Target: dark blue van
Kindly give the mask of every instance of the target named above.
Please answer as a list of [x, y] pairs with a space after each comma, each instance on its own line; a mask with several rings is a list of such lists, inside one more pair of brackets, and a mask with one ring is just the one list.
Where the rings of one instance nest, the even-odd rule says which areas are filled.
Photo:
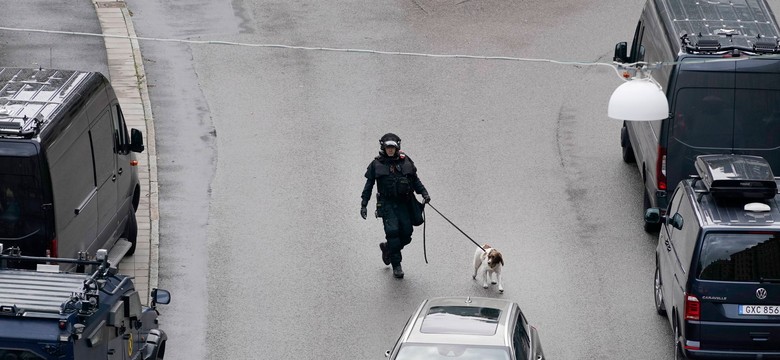
[[655, 306], [658, 313], [668, 317], [674, 336], [671, 340], [676, 350], [676, 358], [780, 359], [780, 199], [777, 195], [777, 185], [769, 164], [762, 157], [733, 155], [707, 155], [697, 157], [695, 167], [700, 175], [680, 182], [673, 194], [664, 216], [659, 208], [650, 208], [645, 216], [648, 222], [661, 224], [656, 253], [656, 267], [654, 279]]

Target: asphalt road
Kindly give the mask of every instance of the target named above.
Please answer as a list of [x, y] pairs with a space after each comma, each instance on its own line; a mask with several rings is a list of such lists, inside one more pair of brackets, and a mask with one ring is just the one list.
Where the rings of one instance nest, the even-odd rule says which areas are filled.
[[[37, 33], [0, 31], [0, 66], [11, 67], [35, 67], [69, 69], [76, 69], [90, 71], [98, 71], [108, 75], [107, 56], [103, 39], [96, 37], [82, 37]], [[101, 34], [101, 29], [92, 2], [84, 0], [55, 2], [42, 0], [32, 0], [21, 2], [10, 0], [0, 0], [0, 26], [17, 28], [32, 29], [60, 30]]]
[[[618, 141], [620, 124], [605, 118], [608, 97], [619, 83], [611, 69], [538, 63], [409, 57], [144, 41], [142, 47], [156, 122], [160, 192], [160, 287], [172, 290], [174, 303], [164, 309], [161, 325], [169, 335], [167, 359], [378, 358], [394, 343], [407, 318], [423, 298], [450, 295], [493, 296], [517, 300], [540, 333], [548, 358], [671, 359], [671, 333], [665, 320], [654, 314], [651, 288], [655, 239], [641, 231], [641, 187], [635, 167], [621, 163]], [[643, 1], [568, 1], [431, 0], [308, 2], [174, 0], [160, 3], [129, 0], [138, 36], [460, 54], [474, 54], [607, 62], [617, 41], [630, 41]], [[405, 280], [395, 280], [380, 260], [381, 222], [358, 218], [359, 198], [365, 167], [378, 150], [377, 139], [388, 130], [401, 135], [404, 150], [414, 159], [437, 207], [474, 238], [499, 248], [505, 255], [505, 294], [482, 289], [469, 277], [473, 245], [435, 213], [428, 212], [427, 240], [429, 265], [423, 262], [421, 228], [416, 229], [414, 242], [404, 251]], [[108, 72], [102, 40], [90, 37], [0, 32], [0, 65], [57, 67]], [[60, 2], [0, 0], [0, 26], [100, 33], [92, 4], [85, 0]], [[770, 0], [772, 8], [780, 10], [780, 0]]]
[[[167, 307], [163, 318], [170, 337], [167, 354], [170, 359], [379, 358], [392, 346], [409, 315], [424, 298], [451, 295], [493, 296], [517, 300], [538, 331], [550, 359], [671, 359], [672, 335], [667, 322], [654, 313], [652, 295], [654, 237], [641, 231], [641, 183], [635, 167], [620, 161], [619, 123], [606, 118], [607, 99], [620, 82], [610, 68], [541, 63], [398, 56], [209, 45], [142, 42], [156, 122], [160, 189], [160, 286], [173, 291], [175, 306]], [[601, 62], [610, 62], [615, 42], [630, 40], [644, 1], [570, 1], [428, 0], [319, 2], [174, 0], [165, 2], [129, 1], [139, 36], [454, 54], [495, 55]], [[358, 213], [364, 170], [378, 149], [378, 137], [392, 131], [403, 138], [402, 148], [413, 158], [436, 206], [471, 236], [504, 252], [505, 294], [483, 289], [470, 278], [474, 246], [439, 216], [429, 211], [427, 233], [429, 265], [423, 262], [421, 228], [416, 229], [414, 242], [403, 252], [406, 278], [398, 282], [381, 262], [377, 245], [383, 236], [379, 220], [362, 221]]]

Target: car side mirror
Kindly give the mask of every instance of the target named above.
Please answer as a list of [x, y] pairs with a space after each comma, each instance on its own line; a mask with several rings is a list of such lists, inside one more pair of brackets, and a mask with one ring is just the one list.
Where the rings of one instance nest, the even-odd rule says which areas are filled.
[[131, 139], [130, 150], [134, 152], [140, 153], [144, 151], [145, 148], [143, 142], [143, 136], [140, 130], [133, 128], [131, 130]]
[[628, 60], [627, 57], [627, 42], [618, 42], [615, 47], [613, 61], [624, 63]]
[[655, 224], [664, 223], [665, 218], [661, 216], [661, 213], [660, 208], [648, 208], [645, 213], [645, 222], [651, 224]]
[[385, 357], [388, 358], [389, 358], [391, 354], [391, 350], [387, 350], [385, 353]]
[[171, 299], [171, 296], [169, 291], [162, 289], [156, 289], [156, 288], [152, 290], [152, 306], [159, 303], [160, 304], [169, 304]]
[[683, 226], [683, 220], [682, 216], [678, 213], [676, 213], [671, 219], [670, 224], [676, 228], [676, 229], [681, 230]]

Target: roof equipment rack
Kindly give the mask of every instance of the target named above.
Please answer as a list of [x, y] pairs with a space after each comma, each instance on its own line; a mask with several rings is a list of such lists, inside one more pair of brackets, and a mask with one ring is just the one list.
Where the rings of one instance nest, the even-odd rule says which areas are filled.
[[778, 188], [770, 165], [765, 159], [759, 156], [739, 155], [724, 155], [701, 155], [696, 157], [695, 167], [700, 178], [709, 193], [717, 200], [741, 200], [752, 201], [773, 199], [778, 192]]

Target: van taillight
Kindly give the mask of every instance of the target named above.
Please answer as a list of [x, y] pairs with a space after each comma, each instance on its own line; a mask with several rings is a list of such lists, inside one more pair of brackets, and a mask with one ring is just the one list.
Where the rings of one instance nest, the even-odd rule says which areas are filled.
[[700, 320], [700, 304], [698, 299], [695, 295], [690, 295], [686, 293], [685, 296], [685, 306], [684, 304], [685, 318], [687, 320]]
[[57, 239], [56, 237], [52, 239], [50, 243], [50, 247], [47, 251], [47, 257], [52, 257], [57, 258], [58, 256], [58, 248]]
[[667, 190], [666, 165], [666, 148], [662, 147], [663, 146], [658, 146], [658, 154], [656, 166], [656, 170], [657, 186], [658, 190]]

